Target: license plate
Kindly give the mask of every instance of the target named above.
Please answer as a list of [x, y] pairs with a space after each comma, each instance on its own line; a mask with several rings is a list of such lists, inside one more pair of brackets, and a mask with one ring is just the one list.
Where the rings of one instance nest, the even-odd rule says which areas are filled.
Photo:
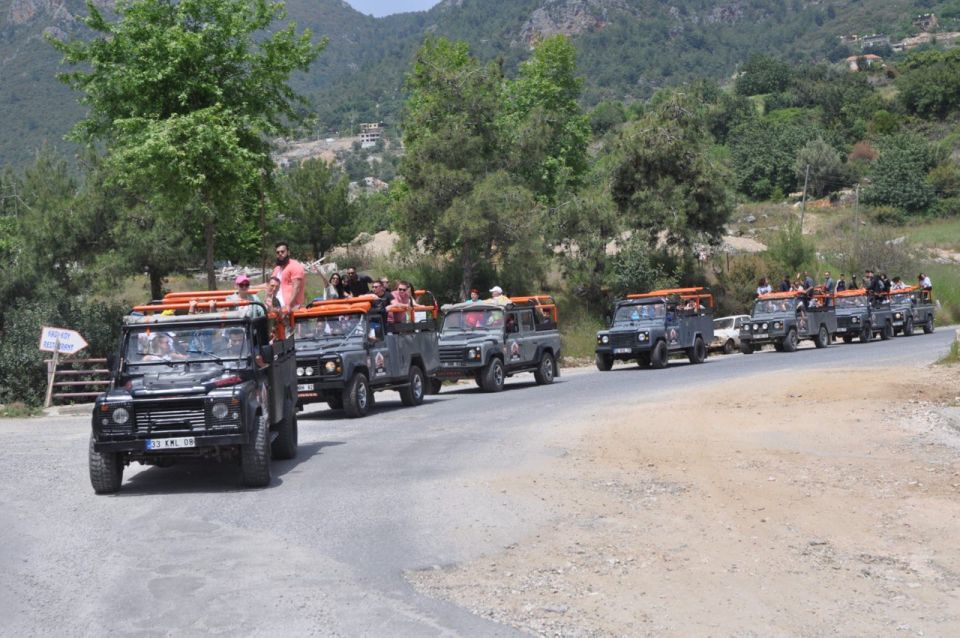
[[146, 450], [175, 449], [192, 448], [196, 446], [195, 437], [181, 437], [177, 438], [146, 439]]
[[298, 392], [309, 392], [314, 390], [314, 384], [298, 384], [297, 387]]
[[613, 350], [614, 354], [628, 354], [632, 352], [632, 348], [614, 348]]
[[459, 366], [461, 364], [458, 362], [442, 362], [442, 366], [451, 367]]
[[836, 330], [837, 334], [838, 333], [846, 332], [847, 329], [843, 327], [838, 327]]
[[767, 333], [753, 333], [752, 337], [755, 339], [760, 338], [765, 338], [768, 336]]

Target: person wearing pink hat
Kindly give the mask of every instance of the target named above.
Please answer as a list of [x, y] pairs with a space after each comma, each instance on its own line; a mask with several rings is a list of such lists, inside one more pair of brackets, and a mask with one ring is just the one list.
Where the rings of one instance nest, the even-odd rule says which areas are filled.
[[[250, 289], [251, 282], [248, 276], [244, 274], [240, 274], [235, 279], [235, 293], [225, 298], [229, 301], [242, 301], [261, 302], [256, 294], [252, 293]], [[263, 308], [258, 304], [252, 304], [244, 307], [250, 316], [259, 316], [263, 315]]]

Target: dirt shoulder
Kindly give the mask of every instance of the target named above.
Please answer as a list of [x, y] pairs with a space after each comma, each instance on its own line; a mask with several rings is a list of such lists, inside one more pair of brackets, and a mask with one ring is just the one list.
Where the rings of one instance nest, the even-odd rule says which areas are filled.
[[960, 368], [931, 367], [908, 370], [836, 370], [755, 377], [713, 387], [696, 395], [675, 395], [624, 409], [597, 410], [584, 424], [558, 431], [556, 443], [570, 452], [545, 468], [504, 478], [499, 488], [542, 500], [554, 515], [549, 526], [500, 553], [468, 564], [407, 575], [422, 593], [452, 601], [477, 613], [537, 634], [564, 636], [710, 635], [771, 636], [960, 635], [960, 415]]

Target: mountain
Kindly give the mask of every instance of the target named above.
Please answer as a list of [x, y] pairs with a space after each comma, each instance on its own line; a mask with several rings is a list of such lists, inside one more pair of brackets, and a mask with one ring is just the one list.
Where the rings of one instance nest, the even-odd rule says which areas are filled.
[[[340, 0], [287, 0], [288, 17], [331, 42], [309, 73], [293, 79], [297, 89], [309, 97], [320, 121], [314, 135], [347, 128], [353, 123], [375, 120], [395, 123], [403, 99], [402, 84], [415, 50], [427, 33], [468, 41], [473, 53], [485, 59], [501, 59], [508, 74], [529, 54], [530, 47], [538, 38], [555, 33], [570, 34], [578, 47], [581, 73], [586, 78], [585, 102], [588, 106], [609, 98], [628, 101], [646, 98], [659, 88], [701, 77], [725, 79], [752, 53], [763, 52], [794, 61], [836, 59], [852, 52], [839, 45], [840, 34], [885, 32], [896, 38], [916, 31], [910, 20], [916, 13], [940, 12], [942, 28], [956, 28], [960, 11], [958, 0], [753, 0], [481, 0], [445, 0], [429, 11], [374, 18], [361, 14]], [[24, 164], [43, 141], [69, 149], [61, 137], [82, 114], [75, 95], [53, 77], [60, 67], [58, 55], [43, 39], [43, 33], [74, 37], [85, 33], [77, 18], [87, 12], [82, 0], [0, 0], [0, 163]], [[109, 8], [113, 0], [94, 0], [96, 5]]]

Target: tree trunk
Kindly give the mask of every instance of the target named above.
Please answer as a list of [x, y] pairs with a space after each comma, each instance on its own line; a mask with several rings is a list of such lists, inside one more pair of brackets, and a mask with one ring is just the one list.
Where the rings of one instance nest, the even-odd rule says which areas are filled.
[[465, 300], [471, 299], [469, 292], [472, 286], [475, 268], [475, 260], [473, 257], [471, 247], [469, 243], [465, 243], [462, 250], [460, 260], [463, 273], [461, 282], [460, 299]]
[[151, 268], [148, 271], [150, 283], [150, 300], [161, 300], [163, 296], [162, 284], [163, 282], [163, 274], [155, 269]]
[[215, 222], [212, 220], [207, 220], [204, 226], [205, 250], [205, 267], [207, 274], [207, 280], [208, 290], [217, 290], [217, 283], [214, 265]]

